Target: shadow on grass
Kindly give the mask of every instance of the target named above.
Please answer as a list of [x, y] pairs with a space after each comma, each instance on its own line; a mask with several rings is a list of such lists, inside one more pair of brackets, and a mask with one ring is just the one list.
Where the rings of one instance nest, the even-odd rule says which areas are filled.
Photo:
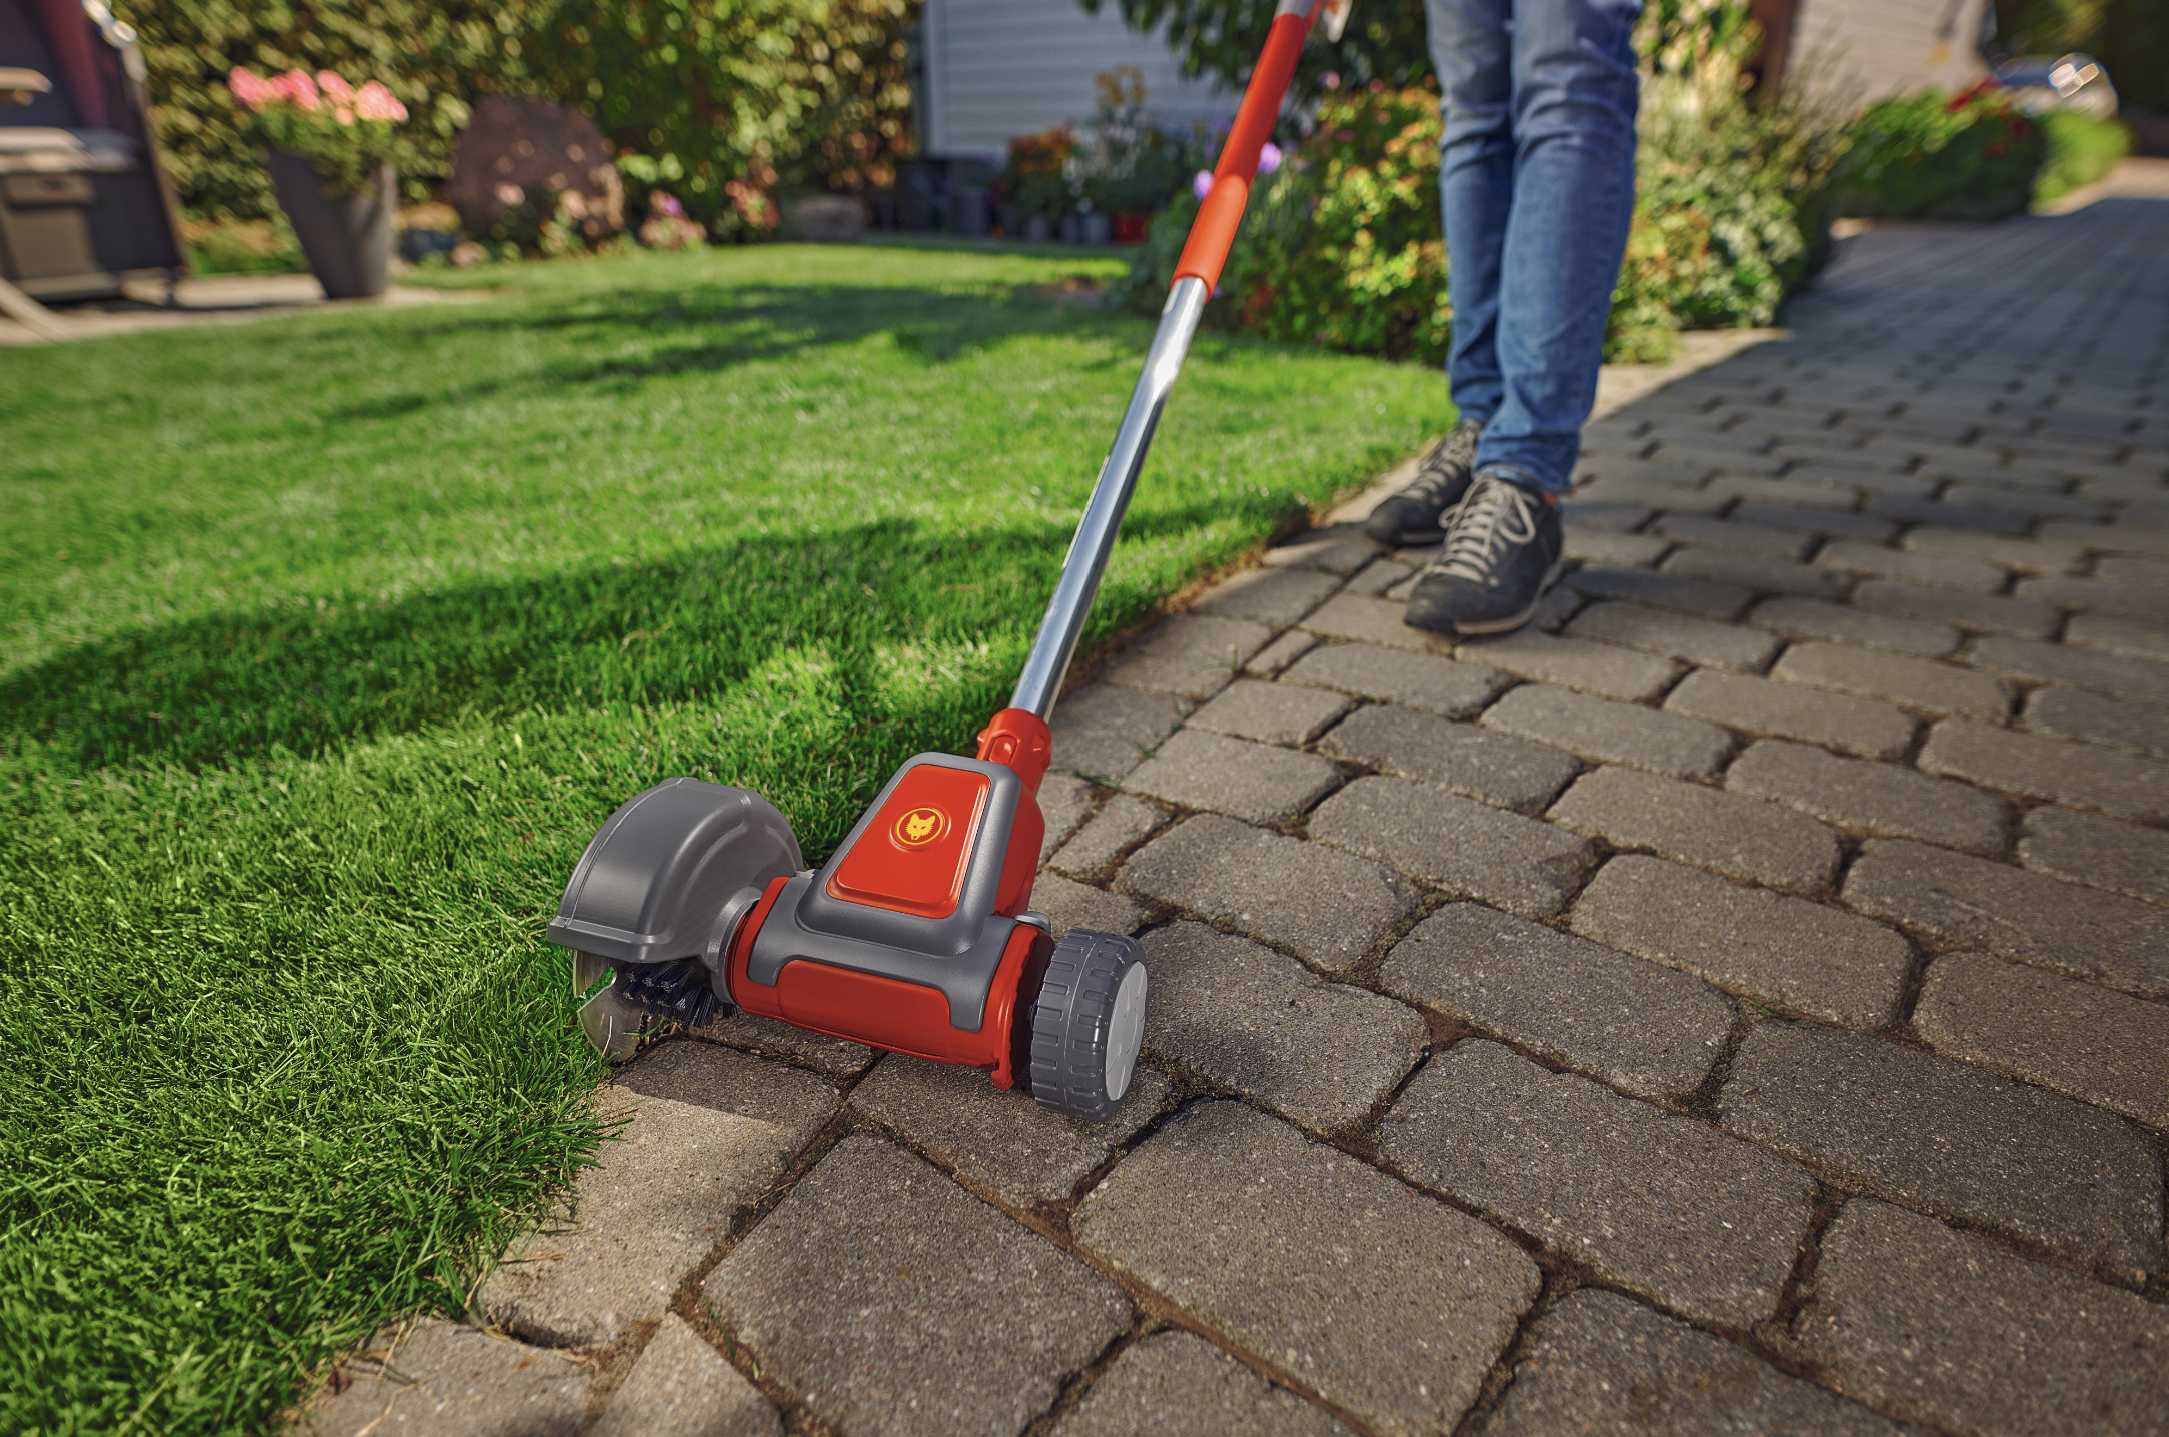
[[437, 314], [404, 330], [407, 339], [420, 344], [451, 342], [496, 333], [592, 330], [591, 339], [618, 347], [645, 335], [652, 343], [645, 353], [556, 362], [521, 375], [480, 379], [471, 384], [376, 397], [331, 413], [337, 419], [394, 418], [434, 406], [457, 406], [513, 389], [548, 389], [724, 370], [824, 347], [847, 346], [886, 333], [902, 351], [937, 365], [1020, 337], [1088, 331], [1119, 346], [1114, 362], [1141, 363], [1151, 335], [1135, 316], [1013, 299], [1001, 293], [948, 293], [899, 286], [705, 285], [679, 290], [628, 288], [580, 295], [511, 313]]
[[[0, 681], [0, 745], [44, 747], [44, 761], [85, 770], [141, 760], [215, 766], [274, 748], [306, 755], [474, 716], [657, 704], [713, 697], [786, 648], [820, 645], [875, 720], [876, 654], [884, 646], [1029, 640], [1071, 534], [1067, 523], [957, 534], [898, 519], [817, 536], [747, 538], [658, 560], [451, 588], [385, 603], [351, 597], [134, 629], [57, 654]], [[1223, 507], [1202, 504], [1135, 516], [1128, 537], [1145, 540], [1196, 529], [1229, 516]], [[1103, 602], [1092, 629], [1103, 634], [1134, 620], [1149, 599]]]

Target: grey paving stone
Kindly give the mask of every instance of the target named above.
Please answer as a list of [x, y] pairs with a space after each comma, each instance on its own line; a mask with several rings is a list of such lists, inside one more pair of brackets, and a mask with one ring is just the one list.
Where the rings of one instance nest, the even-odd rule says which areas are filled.
[[668, 1314], [615, 1393], [588, 1437], [780, 1437], [783, 1429], [779, 1415], [757, 1389], [675, 1314]]
[[2060, 808], [2042, 807], [2029, 812], [2018, 854], [2026, 867], [2071, 881], [2169, 905], [2169, 833]]
[[1656, 533], [1681, 543], [1794, 560], [1803, 559], [1815, 542], [1811, 536], [1783, 528], [1695, 516], [1665, 515], [1653, 528]]
[[1729, 583], [1720, 583], [1675, 573], [1602, 565], [1589, 565], [1566, 574], [1564, 585], [1592, 597], [1632, 600], [1653, 606], [1722, 619], [1734, 618], [1751, 602], [1752, 591]]
[[1976, 953], [1940, 957], [1930, 968], [1914, 1016], [1914, 1029], [1940, 1053], [2074, 1097], [2158, 1128], [2169, 1128], [2169, 1007], [2121, 995], [2085, 982], [2063, 979], [2026, 965]]
[[1838, 1030], [1765, 1022], [1756, 1024], [1734, 1057], [1730, 1078], [1720, 1093], [1718, 1121], [1732, 1132], [1825, 1171], [1849, 1186], [1949, 1219], [1987, 1226], [2086, 1267], [2150, 1268], [2161, 1255], [2162, 1183], [2159, 1161], [2147, 1136], [2126, 1121], [2080, 1103], [1897, 1043]]
[[1791, 646], [1771, 673], [1777, 679], [1866, 697], [1886, 699], [1937, 715], [1964, 714], [2001, 722], [2011, 710], [2011, 690], [1994, 675], [1956, 665], [1847, 645], [1807, 642]]
[[1811, 1302], [1798, 1322], [1799, 1344], [1841, 1390], [1906, 1418], [1986, 1437], [2149, 1437], [2169, 1426], [2169, 1311], [2066, 1271], [2036, 1264], [1879, 1201], [1850, 1202], [1822, 1241]]
[[2032, 488], [2016, 488], [2000, 485], [1962, 483], [1951, 486], [1942, 497], [1945, 503], [2001, 509], [2021, 514], [2082, 521], [2098, 521], [2107, 517], [2109, 508], [2100, 501], [2089, 497], [2048, 493]]
[[1215, 815], [1198, 815], [1150, 843], [1126, 864], [1116, 879], [1120, 890], [1196, 912], [1215, 922], [1284, 947], [1322, 971], [1343, 971], [1363, 959], [1386, 933], [1411, 916], [1419, 904], [1415, 888], [1391, 869], [1327, 847], [1254, 829]]
[[1762, 1149], [1726, 1136], [1711, 1125], [1618, 1095], [1583, 1077], [1550, 1072], [1494, 1043], [1469, 1039], [1433, 1059], [1405, 1088], [1380, 1128], [1380, 1153], [1411, 1181], [1469, 1204], [1604, 1277], [1694, 1319], [1745, 1328], [1772, 1314], [1810, 1226], [1814, 1184], [1806, 1173]]
[[1732, 1001], [1687, 974], [1473, 903], [1456, 903], [1426, 919], [1390, 951], [1380, 971], [1380, 987], [1401, 998], [1456, 1017], [1556, 1062], [1587, 1072], [1629, 1093], [1652, 1098], [1679, 1098], [1697, 1089], [1723, 1049], [1736, 1014]]
[[1826, 569], [1765, 554], [1760, 555], [1728, 550], [1691, 547], [1675, 550], [1660, 566], [1663, 573], [1720, 581], [1758, 592], [1773, 592], [1832, 599], [1843, 598], [1849, 583], [1843, 576]]
[[1402, 557], [1377, 559], [1346, 581], [1343, 587], [1346, 592], [1362, 595], [1378, 595], [1415, 578], [1420, 571], [1422, 560], [1412, 563], [1403, 561], [1411, 551], [1400, 551]]
[[1291, 630], [1280, 635], [1246, 662], [1244, 672], [1253, 676], [1271, 677], [1279, 674], [1290, 665], [1316, 647], [1319, 641], [1315, 635], [1297, 630]]
[[1376, 1433], [1407, 1437], [1450, 1430], [1477, 1398], [1481, 1382], [1541, 1289], [1538, 1268], [1503, 1235], [1240, 1103], [1207, 1102], [1183, 1111], [1131, 1155], [1080, 1206], [1071, 1223], [1077, 1242], [1257, 1361], [1294, 1377]]
[[1665, 709], [1748, 732], [1798, 740], [1873, 758], [1895, 758], [1903, 755], [1911, 744], [1917, 721], [1893, 706], [1873, 700], [1814, 690], [1759, 677], [1703, 669], [1691, 674], [1666, 698]]
[[1920, 476], [1896, 473], [1866, 464], [1827, 463], [1806, 465], [1788, 471], [1785, 477], [1788, 482], [1799, 484], [1814, 484], [1834, 488], [1857, 488], [1871, 493], [1923, 497], [1933, 492], [1936, 486], [1933, 480]]
[[1693, 663], [1758, 672], [1765, 669], [1780, 645], [1770, 634], [1737, 625], [1689, 617], [1622, 602], [1597, 603], [1577, 616], [1567, 628], [1568, 635], [1681, 658]]
[[1266, 551], [1261, 563], [1274, 568], [1306, 568], [1343, 576], [1353, 574], [1370, 562], [1380, 549], [1357, 528], [1344, 526], [1310, 530]]
[[1167, 821], [1159, 809], [1132, 794], [1120, 794], [1111, 799], [1089, 823], [1085, 824], [1054, 858], [1053, 866], [1067, 873], [1086, 877], [1097, 873]]
[[1743, 1437], [1747, 1434], [1814, 1434], [1818, 1437], [1901, 1437], [1903, 1428], [1807, 1382], [1786, 1376], [1738, 1347], [1661, 1316], [1627, 1298], [1594, 1288], [1571, 1293], [1541, 1319], [1537, 1336], [1484, 1432], [1486, 1437], [1552, 1437], [1568, 1433], [1624, 1437]]
[[2039, 683], [2067, 684], [2120, 697], [2169, 703], [2169, 663], [2104, 653], [2079, 647], [1999, 637], [1979, 640], [1969, 657], [1975, 664]]
[[1041, 862], [1046, 862], [1099, 808], [1099, 791], [1086, 781], [1068, 773], [1050, 772], [1043, 779], [1036, 797], [1046, 826], [1040, 854]]
[[1575, 506], [1567, 510], [1569, 515], [1581, 515], [1590, 507], [1599, 506], [1609, 509], [1714, 514], [1724, 509], [1731, 500], [1731, 495], [1713, 493], [1697, 488], [1684, 488], [1638, 477], [1614, 479], [1601, 478], [1574, 490]]
[[373, 1433], [427, 1433], [431, 1437], [575, 1437], [585, 1416], [591, 1381], [589, 1373], [568, 1355], [511, 1341], [471, 1327], [427, 1319], [395, 1346], [396, 1329], [379, 1332], [362, 1354], [347, 1360], [298, 1425], [310, 1437], [367, 1437]]
[[636, 1323], [660, 1320], [679, 1284], [725, 1236], [737, 1212], [759, 1196], [841, 1102], [836, 1090], [808, 1073], [707, 1043], [683, 1040], [659, 1044], [630, 1065], [607, 1097], [606, 1113], [630, 1116], [617, 1141], [604, 1142], [597, 1165], [579, 1173], [571, 1202], [540, 1230], [515, 1246], [478, 1294], [481, 1307], [505, 1332], [555, 1346], [608, 1344]]
[[1031, 900], [1032, 908], [1049, 916], [1052, 934], [1058, 940], [1073, 928], [1126, 936], [1135, 932], [1142, 922], [1142, 914], [1134, 903], [1120, 895], [1076, 882], [1056, 874], [1046, 873], [1036, 879]]
[[[1153, 1067], [1141, 1063], [1114, 1119], [1091, 1123], [1047, 1112], [1022, 1091], [995, 1089], [986, 1072], [891, 1054], [852, 1091], [851, 1104], [858, 1112], [890, 1129], [970, 1185], [1015, 1209], [1065, 1201], [1080, 1180], [1103, 1164], [1114, 1151], [1159, 1114], [1169, 1092], [1166, 1078]], [[1154, 1005], [1160, 1001], [1157, 964], [1151, 971]]]
[[1433, 656], [1416, 656], [1367, 644], [1351, 643], [1316, 647], [1285, 673], [1284, 682], [1333, 689], [1457, 717], [1478, 713], [1510, 680], [1498, 671], [1477, 663], [1461, 663]]
[[1321, 750], [1398, 776], [1424, 780], [1498, 805], [1528, 812], [1541, 811], [1581, 767], [1563, 750], [1396, 705], [1380, 705], [1359, 710], [1321, 741]]
[[2067, 623], [2064, 634], [2065, 641], [2132, 657], [2160, 661], [2169, 660], [2169, 622], [2159, 618], [2140, 619], [2116, 614], [2086, 612], [2074, 614]]
[[1679, 666], [1665, 659], [1608, 645], [1523, 631], [1463, 643], [1460, 654], [1464, 661], [1479, 662], [1524, 678], [1627, 700], [1651, 698], [1669, 687], [1680, 671]]
[[1582, 776], [1548, 812], [1549, 821], [1622, 849], [1640, 849], [1733, 878], [1796, 893], [1815, 894], [1828, 889], [1840, 855], [1836, 834], [1807, 815], [1753, 797], [1609, 765]]
[[694, 1036], [764, 1056], [793, 1058], [831, 1077], [848, 1077], [866, 1069], [878, 1054], [870, 1047], [735, 1010], [731, 1016], [717, 1020], [707, 1028], [687, 1030]]
[[1727, 770], [1725, 787], [1806, 812], [1838, 826], [1878, 836], [1908, 838], [1984, 854], [2000, 853], [2007, 845], [2012, 810], [2006, 802], [1961, 783], [1933, 778], [1899, 766], [1837, 757], [1817, 748], [1767, 739], [1753, 745]]
[[2108, 581], [2118, 584], [2148, 587], [2158, 590], [2169, 587], [2169, 564], [2161, 561], [2124, 556], [2103, 556], [2092, 566], [2095, 580]]
[[2073, 521], [2051, 520], [2041, 525], [2039, 532], [2045, 538], [2074, 540], [2092, 550], [2125, 554], [2169, 556], [2169, 530], [2158, 526], [2125, 522], [2110, 524], [2096, 524]]
[[2002, 509], [1976, 505], [1957, 505], [1914, 496], [1896, 495], [1871, 495], [1868, 507], [1874, 512], [1914, 523], [1938, 527], [1966, 527], [2009, 536], [2024, 536], [2036, 522], [2030, 516]]
[[1805, 533], [1848, 537], [1877, 542], [1887, 540], [1899, 526], [1890, 520], [1872, 515], [1820, 508], [1799, 508], [1773, 503], [1749, 501], [1740, 503], [1731, 515], [1734, 520], [1773, 528], [1794, 530]]
[[1164, 742], [1152, 758], [1125, 779], [1127, 789], [1188, 807], [1227, 813], [1254, 823], [1272, 825], [1306, 809], [1341, 783], [1340, 771], [1328, 760], [1314, 755], [1244, 741], [1187, 728]]
[[1925, 772], [1954, 776], [1988, 787], [2148, 821], [2169, 819], [2169, 764], [2092, 745], [1953, 719], [1935, 725], [1918, 761]]
[[1326, 1134], [1359, 1124], [1419, 1060], [1429, 1039], [1422, 1017], [1399, 1003], [1359, 988], [1324, 981], [1282, 954], [1191, 921], [1153, 931], [1143, 943], [1151, 987], [1143, 1049], [1152, 1059], [1247, 1097], [1305, 1128]]
[[1164, 621], [1132, 649], [1120, 657], [1106, 677], [1114, 684], [1140, 690], [1172, 693], [1197, 700], [1209, 697], [1227, 685], [1250, 657], [1274, 637], [1269, 627], [1248, 621], [1202, 615], [1182, 615]]
[[1982, 593], [1995, 593], [2002, 589], [2006, 576], [2002, 569], [1975, 560], [1908, 551], [1853, 541], [1836, 541], [1819, 550], [1815, 562], [1824, 567], [1912, 583]]
[[1696, 870], [1646, 856], [1624, 855], [1608, 862], [1581, 895], [1571, 914], [1572, 930], [1602, 943], [1693, 974], [1738, 995], [1853, 1028], [1877, 1029], [1895, 1022], [1911, 958], [1907, 941], [1887, 928], [1819, 904], [1739, 886]]
[[1351, 1430], [1323, 1411], [1264, 1378], [1195, 1335], [1178, 1329], [1148, 1337], [1126, 1351], [1090, 1389], [1077, 1408], [1054, 1427], [1055, 1437], [1156, 1437], [1169, 1432], [1265, 1437], [1355, 1437]]
[[970, 1195], [928, 1163], [871, 1134], [856, 1134], [841, 1141], [706, 1278], [703, 1295], [711, 1310], [766, 1375], [793, 1391], [820, 1420], [852, 1433], [1016, 1432], [1052, 1403], [1064, 1379], [1090, 1362], [1132, 1320], [1130, 1306], [1113, 1282]]
[[1777, 505], [1792, 508], [1827, 508], [1835, 510], [1852, 510], [1855, 506], [1862, 492], [1856, 487], [1835, 487], [1798, 483], [1787, 479], [1720, 476], [1709, 483], [1706, 490], [1713, 495], [1729, 497], [1748, 503]]
[[1240, 679], [1191, 716], [1189, 727], [1270, 744], [1296, 746], [1312, 742], [1351, 707], [1350, 700], [1324, 689]]
[[2169, 758], [2169, 705], [2134, 699], [2118, 699], [2076, 688], [2053, 686], [2034, 690], [2028, 697], [2024, 714], [2025, 726], [2032, 732], [2121, 748], [2154, 758]]
[[1563, 515], [1567, 521], [1588, 528], [1600, 527], [1620, 531], [1630, 531], [1638, 528], [1649, 519], [1653, 511], [1647, 507], [1583, 500], [1578, 491], [1562, 502]]
[[1118, 781], [1141, 764], [1152, 750], [1176, 730], [1193, 705], [1169, 694], [1141, 692], [1108, 684], [1091, 684], [1062, 699], [1049, 722], [1052, 738], [1052, 768]]
[[1750, 615], [1749, 622], [1791, 637], [1832, 641], [1930, 657], [1945, 656], [1958, 648], [1963, 635], [1953, 626], [1872, 614], [1849, 606], [1809, 600], [1780, 598], [1763, 601]]
[[1293, 624], [1340, 585], [1334, 575], [1307, 568], [1258, 568], [1235, 574], [1208, 591], [1195, 606], [1197, 611], [1218, 617], [1253, 622], [1278, 630]]
[[1668, 540], [1657, 535], [1629, 533], [1598, 527], [1585, 526], [1569, 522], [1566, 526], [1564, 554], [1568, 559], [1581, 562], [1626, 567], [1652, 564], [1673, 546]]
[[1566, 749], [1598, 762], [1614, 762], [1684, 777], [1704, 777], [1716, 772], [1733, 745], [1725, 731], [1693, 719], [1542, 684], [1529, 684], [1511, 691], [1479, 720], [1483, 726]]
[[1321, 806], [1308, 827], [1312, 839], [1388, 863], [1402, 872], [1455, 895], [1473, 897], [1527, 916], [1555, 915], [1597, 857], [1587, 844], [1557, 827], [1454, 795], [1434, 785], [1387, 777], [1360, 777]]
[[1861, 609], [1889, 616], [1940, 623], [1985, 633], [2044, 638], [2053, 634], [2061, 620], [2056, 610], [2044, 604], [1999, 594], [1969, 593], [1885, 580], [1868, 580], [1855, 589], [1852, 602]]
[[1976, 947], [2142, 996], [2169, 996], [2169, 910], [2122, 896], [2071, 885], [2034, 872], [1904, 841], [1870, 840], [1848, 874], [1843, 897], [1851, 908], [1889, 918], [1949, 944]]
[[2056, 576], [2022, 580], [2016, 587], [2017, 595], [2061, 609], [2099, 612], [2160, 620], [2169, 615], [2169, 588], [2161, 584]]
[[1303, 620], [1303, 628], [1327, 637], [1348, 639], [1368, 644], [1423, 653], [1450, 654], [1455, 646], [1449, 638], [1404, 624], [1406, 606], [1402, 601], [1341, 593], [1333, 596]]
[[1921, 525], [1907, 532], [1902, 541], [1903, 548], [1916, 553], [1954, 559], [1974, 559], [2027, 573], [2048, 574], [2062, 573], [2077, 565], [2085, 550], [2074, 541], [2019, 538], [1981, 534], [1971, 530]]

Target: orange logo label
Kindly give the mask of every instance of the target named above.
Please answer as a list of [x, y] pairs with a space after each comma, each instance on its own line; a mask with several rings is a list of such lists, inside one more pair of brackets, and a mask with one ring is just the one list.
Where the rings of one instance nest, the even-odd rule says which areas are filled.
[[922, 806], [908, 811], [899, 818], [893, 829], [894, 840], [901, 847], [908, 849], [921, 848], [937, 840], [948, 830], [948, 818], [940, 809], [929, 806]]

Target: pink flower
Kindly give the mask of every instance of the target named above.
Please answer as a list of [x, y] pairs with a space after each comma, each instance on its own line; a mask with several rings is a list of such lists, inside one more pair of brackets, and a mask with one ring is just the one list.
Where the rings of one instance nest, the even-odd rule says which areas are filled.
[[327, 70], [318, 74], [317, 83], [325, 97], [335, 104], [350, 103], [355, 99], [355, 92], [343, 78], [334, 72]]
[[400, 122], [408, 119], [408, 110], [381, 82], [371, 80], [356, 93], [355, 107], [360, 118], [367, 120]]
[[502, 182], [495, 187], [494, 194], [498, 201], [505, 206], [515, 206], [521, 203], [524, 197], [521, 187], [508, 182]]
[[1276, 146], [1267, 141], [1261, 148], [1258, 166], [1258, 174], [1271, 174], [1281, 166], [1284, 158], [1283, 152]]
[[1201, 201], [1208, 195], [1213, 186], [1214, 178], [1210, 171], [1200, 170], [1195, 175], [1193, 181], [1193, 193]]
[[321, 108], [321, 99], [315, 83], [306, 73], [296, 69], [273, 78], [269, 83], [273, 97], [293, 104], [304, 111], [315, 112]]
[[237, 66], [229, 74], [229, 89], [241, 103], [255, 110], [276, 97], [278, 93], [274, 85], [245, 68]]
[[675, 197], [665, 192], [657, 192], [651, 200], [651, 211], [674, 219], [682, 217], [685, 212], [682, 203]]

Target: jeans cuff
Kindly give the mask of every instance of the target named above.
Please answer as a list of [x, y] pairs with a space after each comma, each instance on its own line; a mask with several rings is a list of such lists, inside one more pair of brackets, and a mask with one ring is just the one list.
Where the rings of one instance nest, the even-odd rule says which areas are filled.
[[1516, 464], [1494, 461], [1483, 465], [1478, 472], [1478, 477], [1491, 476], [1501, 478], [1524, 489], [1545, 497], [1556, 498], [1563, 496], [1569, 486], [1563, 483], [1555, 487], [1547, 484], [1534, 472]]

